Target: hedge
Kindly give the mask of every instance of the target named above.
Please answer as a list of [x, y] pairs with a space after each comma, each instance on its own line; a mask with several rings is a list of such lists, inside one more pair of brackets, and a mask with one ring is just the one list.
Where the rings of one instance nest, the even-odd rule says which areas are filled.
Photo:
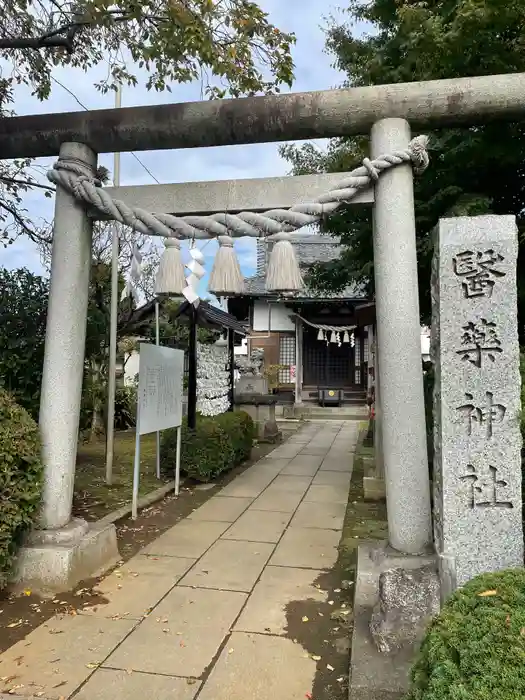
[[37, 517], [41, 496], [43, 476], [43, 470], [40, 454], [40, 444], [38, 427], [27, 411], [16, 403], [10, 394], [0, 388], [0, 589], [6, 584], [16, 551], [24, 533], [31, 527]]
[[[250, 416], [243, 411], [228, 413], [224, 413], [214, 417], [206, 417], [198, 415], [195, 431], [188, 430], [186, 417], [183, 421], [181, 449], [181, 472], [194, 479], [203, 482], [208, 482], [249, 458], [254, 436], [254, 425]], [[161, 461], [163, 473], [172, 477], [175, 468], [177, 433], [176, 429], [168, 429], [161, 434]]]
[[480, 575], [469, 582], [449, 599], [439, 614], [429, 626], [417, 660], [412, 670], [412, 689], [405, 700], [517, 700], [525, 697], [525, 569], [518, 569]]

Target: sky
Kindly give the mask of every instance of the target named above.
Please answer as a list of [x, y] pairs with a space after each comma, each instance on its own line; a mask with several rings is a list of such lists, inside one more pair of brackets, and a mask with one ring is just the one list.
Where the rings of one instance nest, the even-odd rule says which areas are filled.
[[[189, 149], [176, 151], [153, 151], [136, 153], [139, 160], [129, 153], [121, 155], [121, 185], [154, 184], [155, 178], [162, 183], [280, 176], [288, 173], [291, 166], [278, 155], [278, 144], [257, 144], [227, 147]], [[331, 65], [333, 58], [324, 51], [326, 17], [332, 14], [338, 15], [337, 7], [345, 4], [339, 0], [260, 0], [259, 5], [269, 13], [270, 20], [282, 30], [296, 32], [297, 42], [292, 51], [295, 64], [295, 82], [290, 91], [297, 92], [328, 89], [340, 86], [345, 77]], [[25, 88], [18, 89], [14, 107], [17, 114], [27, 114], [79, 111], [81, 107], [77, 99], [90, 110], [114, 107], [114, 94], [102, 95], [92, 86], [108, 68], [103, 65], [87, 73], [74, 69], [58, 68], [53, 75], [64, 87], [54, 82], [50, 98], [42, 103]], [[148, 92], [145, 87], [123, 88], [122, 107], [201, 100], [201, 85], [196, 83], [181, 85], [173, 85], [171, 93]], [[27, 267], [38, 274], [43, 272], [38, 253], [32, 243], [21, 237], [16, 243], [0, 253], [0, 264], [8, 268]], [[23, 204], [34, 219], [44, 218], [51, 221], [53, 214], [53, 199], [45, 198], [40, 191], [33, 191], [25, 196]], [[242, 239], [237, 241], [235, 248], [245, 276], [255, 273], [255, 240]], [[211, 242], [205, 248], [207, 274], [201, 287], [203, 293], [217, 243]], [[113, 172], [113, 155], [100, 155], [99, 162]], [[39, 164], [48, 167], [55, 159], [38, 159]]]

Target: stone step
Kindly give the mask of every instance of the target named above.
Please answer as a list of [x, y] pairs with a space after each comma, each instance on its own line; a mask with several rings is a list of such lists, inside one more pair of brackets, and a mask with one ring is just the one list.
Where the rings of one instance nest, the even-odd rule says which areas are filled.
[[354, 405], [346, 405], [338, 407], [322, 407], [318, 405], [307, 405], [295, 406], [294, 411], [294, 416], [300, 416], [304, 419], [309, 420], [365, 420], [368, 416], [368, 409], [366, 405], [362, 403]]

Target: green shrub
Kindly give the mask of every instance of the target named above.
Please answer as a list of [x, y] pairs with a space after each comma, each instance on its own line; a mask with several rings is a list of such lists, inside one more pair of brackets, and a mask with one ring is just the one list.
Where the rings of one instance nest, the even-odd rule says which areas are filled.
[[453, 595], [430, 625], [420, 651], [419, 656], [412, 670], [412, 688], [406, 700], [517, 700], [525, 697], [525, 570], [518, 569], [480, 575], [472, 580]]
[[234, 412], [226, 412], [215, 417], [215, 419], [230, 437], [235, 455], [235, 465], [237, 465], [248, 459], [249, 459], [255, 435], [255, 429], [253, 420], [250, 415], [243, 411], [236, 411]]
[[137, 389], [133, 386], [116, 387], [115, 398], [115, 409], [114, 422], [115, 430], [126, 430], [136, 426]]
[[37, 515], [41, 497], [43, 470], [40, 455], [40, 444], [38, 427], [27, 411], [16, 403], [11, 395], [0, 388], [0, 589], [6, 583], [16, 550], [21, 541], [23, 535], [32, 525]]
[[[181, 449], [181, 472], [198, 481], [208, 482], [242, 462], [249, 456], [253, 440], [254, 427], [252, 419], [242, 411], [238, 413], [226, 413], [213, 417], [197, 416], [196, 431], [188, 430], [186, 417], [183, 421]], [[176, 454], [177, 432], [175, 428], [163, 431], [161, 438], [161, 466], [164, 474], [172, 476], [176, 465]]]

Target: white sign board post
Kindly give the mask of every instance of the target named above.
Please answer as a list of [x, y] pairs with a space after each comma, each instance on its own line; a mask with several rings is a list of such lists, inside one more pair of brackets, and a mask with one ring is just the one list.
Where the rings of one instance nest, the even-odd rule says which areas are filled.
[[170, 428], [177, 427], [177, 446], [175, 480], [175, 494], [179, 495], [182, 410], [184, 364], [184, 351], [155, 345], [141, 343], [139, 347], [139, 383], [137, 401], [136, 434], [132, 502], [132, 518], [136, 520], [138, 509], [138, 498], [140, 474], [140, 436]]

